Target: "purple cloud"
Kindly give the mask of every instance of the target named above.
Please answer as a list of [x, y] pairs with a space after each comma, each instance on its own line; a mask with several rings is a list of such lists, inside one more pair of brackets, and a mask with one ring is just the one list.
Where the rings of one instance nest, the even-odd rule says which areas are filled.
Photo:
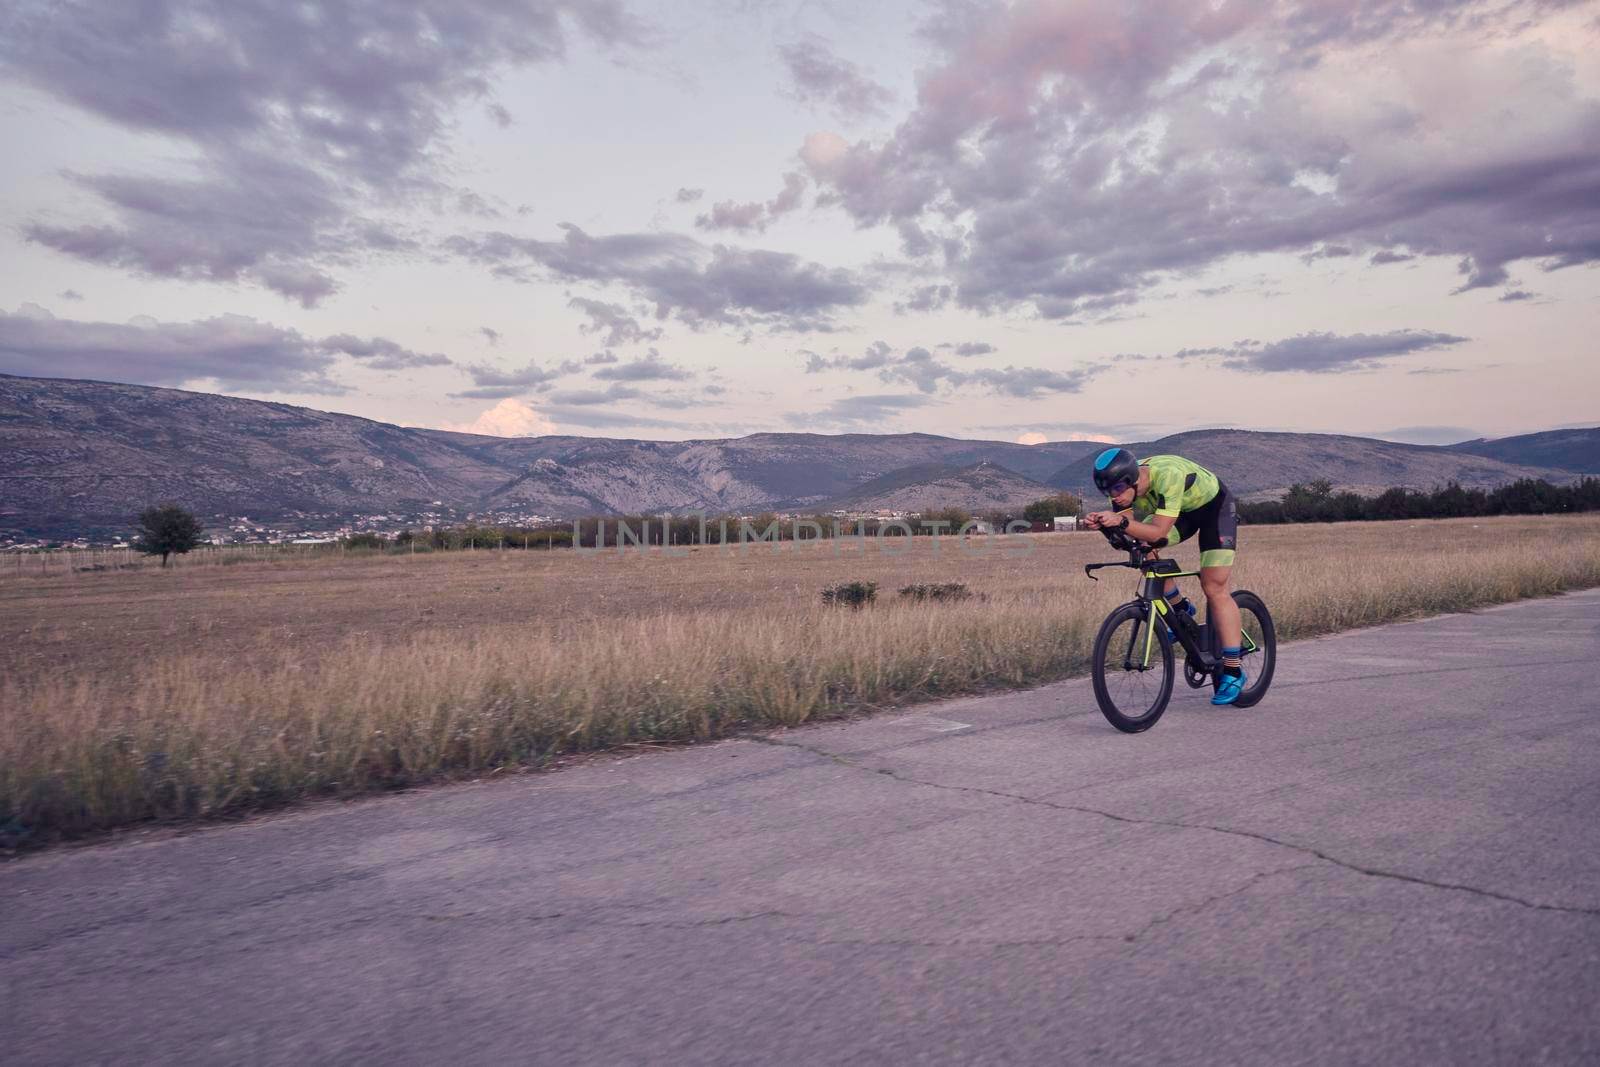
[[[1558, 4], [1339, 2], [1195, 4], [1182, 0], [1129, 4], [1030, 0], [1006, 6], [954, 2], [940, 8], [927, 33], [940, 54], [919, 77], [917, 104], [889, 137], [852, 142], [826, 131], [809, 137], [799, 152], [823, 203], [836, 205], [861, 226], [894, 226], [914, 259], [941, 250], [943, 277], [917, 291], [905, 308], [936, 307], [944, 284], [963, 307], [986, 312], [1027, 305], [1046, 318], [1062, 319], [1135, 301], [1152, 286], [1240, 255], [1275, 252], [1319, 255], [1446, 256], [1459, 264], [1465, 288], [1502, 285], [1509, 263], [1529, 259], [1548, 270], [1600, 261], [1600, 103], [1584, 89], [1563, 56], [1533, 39], [1505, 48], [1501, 39]], [[1354, 46], [1380, 38], [1437, 40], [1438, 49], [1393, 49], [1390, 67], [1352, 82], [1361, 58]]]
[[562, 280], [621, 285], [654, 306], [658, 318], [674, 315], [695, 329], [716, 325], [756, 326], [795, 331], [831, 329], [831, 315], [864, 303], [870, 293], [865, 284], [848, 270], [824, 267], [787, 253], [705, 245], [688, 236], [668, 233], [630, 233], [595, 236], [568, 222], [561, 241], [544, 241], [498, 232], [456, 236], [445, 243], [448, 251], [513, 280], [527, 281], [540, 274]]
[[1334, 373], [1371, 369], [1390, 359], [1419, 352], [1433, 351], [1467, 342], [1468, 338], [1442, 333], [1418, 330], [1398, 330], [1383, 334], [1340, 335], [1312, 332], [1267, 344], [1249, 340], [1227, 349], [1184, 350], [1191, 353], [1226, 354], [1225, 366], [1235, 369], [1263, 372], [1293, 372]]
[[605, 390], [589, 389], [556, 390], [547, 394], [548, 401], [552, 403], [577, 406], [590, 406], [609, 403], [619, 400], [637, 398], [643, 395], [637, 388], [615, 383]]
[[530, 360], [523, 368], [510, 370], [484, 363], [464, 364], [461, 369], [471, 377], [475, 388], [449, 394], [455, 397], [485, 399], [502, 399], [524, 395], [536, 389], [548, 389], [551, 383], [565, 375], [573, 373], [579, 368], [575, 365], [565, 363], [550, 368]]
[[133, 5], [64, 1], [10, 4], [0, 19], [0, 67], [7, 75], [125, 129], [174, 137], [197, 156], [190, 177], [77, 174], [73, 180], [100, 201], [106, 221], [34, 219], [23, 226], [26, 237], [76, 258], [155, 277], [257, 283], [310, 307], [338, 290], [333, 270], [357, 257], [408, 246], [376, 234], [360, 216], [372, 206], [443, 191], [436, 164], [453, 107], [488, 93], [491, 75], [504, 68], [560, 59], [572, 29], [606, 46], [629, 46], [641, 40], [642, 30], [617, 0], [542, 0], [461, 6], [433, 0], [361, 0], [315, 7], [262, 0], [147, 0]]
[[361, 339], [344, 333], [319, 340], [245, 316], [227, 315], [186, 323], [161, 322], [143, 317], [124, 324], [60, 319], [33, 305], [25, 305], [16, 313], [0, 312], [0, 372], [32, 376], [77, 378], [162, 386], [209, 382], [224, 390], [275, 393], [340, 394], [349, 390], [330, 375], [342, 355], [374, 369], [393, 370], [450, 364], [444, 355], [419, 353], [384, 338]]
[[624, 363], [616, 363], [594, 372], [593, 377], [598, 380], [621, 381], [682, 380], [693, 378], [693, 371], [666, 362], [657, 350], [650, 348], [646, 356]]
[[739, 203], [725, 200], [714, 204], [710, 212], [696, 217], [696, 228], [708, 230], [727, 230], [763, 232], [777, 218], [800, 207], [808, 183], [804, 175], [792, 171], [784, 176], [784, 187], [771, 201]]
[[659, 340], [663, 332], [660, 327], [647, 330], [641, 327], [637, 319], [622, 305], [584, 298], [571, 298], [569, 306], [578, 308], [590, 319], [589, 323], [579, 327], [581, 333], [606, 333], [602, 343], [608, 346], [615, 346]]
[[875, 81], [860, 67], [835, 55], [825, 41], [814, 36], [780, 48], [779, 53], [788, 69], [795, 97], [803, 102], [817, 104], [831, 109], [835, 115], [847, 120], [880, 114], [894, 98], [893, 94]]
[[[1003, 369], [960, 371], [936, 358], [926, 347], [914, 347], [899, 355], [885, 342], [877, 341], [860, 356], [835, 355], [827, 358], [813, 351], [803, 351], [806, 374], [832, 370], [876, 370], [880, 381], [908, 383], [924, 394], [933, 394], [943, 387], [948, 393], [974, 386], [1002, 395], [1025, 398], [1054, 393], [1077, 392], [1104, 366], [1086, 366], [1063, 372], [1045, 368], [1008, 366]], [[958, 354], [977, 355], [995, 350], [982, 342], [953, 346]]]
[[854, 357], [842, 355], [836, 355], [830, 358], [811, 351], [802, 352], [807, 358], [805, 369], [806, 373], [818, 373], [829, 369], [866, 370], [883, 368], [894, 360], [893, 349], [885, 342], [880, 340], [872, 343], [861, 356]]
[[448, 365], [453, 362], [441, 353], [420, 353], [404, 347], [388, 339], [373, 337], [364, 340], [349, 334], [340, 334], [324, 338], [320, 345], [325, 349], [347, 355], [374, 369], [389, 370], [411, 369], [420, 367]]

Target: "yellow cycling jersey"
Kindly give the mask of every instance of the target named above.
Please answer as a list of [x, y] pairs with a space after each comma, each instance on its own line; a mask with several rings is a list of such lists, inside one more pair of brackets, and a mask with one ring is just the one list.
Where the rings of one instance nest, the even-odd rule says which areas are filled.
[[1149, 488], [1130, 505], [1137, 516], [1160, 515], [1176, 517], [1181, 513], [1198, 510], [1214, 499], [1220, 490], [1220, 482], [1215, 474], [1190, 460], [1174, 455], [1158, 455], [1138, 460], [1140, 465], [1150, 470]]

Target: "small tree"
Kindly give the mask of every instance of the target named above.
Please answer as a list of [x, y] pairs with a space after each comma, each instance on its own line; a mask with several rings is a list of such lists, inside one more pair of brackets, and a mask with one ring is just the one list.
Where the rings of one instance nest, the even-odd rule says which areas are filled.
[[176, 504], [164, 504], [147, 508], [138, 517], [139, 533], [133, 545], [141, 552], [152, 555], [160, 554], [164, 568], [170, 555], [187, 553], [199, 543], [202, 527], [195, 515]]
[[1062, 492], [1053, 496], [1041, 499], [1028, 504], [1023, 511], [1023, 517], [1030, 522], [1050, 523], [1055, 517], [1079, 515], [1082, 505], [1081, 499], [1075, 495], [1067, 492]]

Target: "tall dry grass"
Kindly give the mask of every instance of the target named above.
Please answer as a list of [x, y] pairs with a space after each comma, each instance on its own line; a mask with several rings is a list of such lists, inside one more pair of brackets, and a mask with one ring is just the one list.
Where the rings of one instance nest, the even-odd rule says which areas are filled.
[[[157, 657], [115, 673], [46, 669], [0, 680], [0, 826], [14, 837], [80, 833], [152, 818], [216, 816], [318, 795], [347, 795], [450, 775], [537, 764], [551, 756], [636, 742], [707, 739], [750, 727], [798, 724], [931, 697], [1034, 684], [1082, 672], [1100, 619], [1131, 592], [1130, 574], [1093, 584], [1082, 579], [1080, 560], [1112, 558], [1097, 541], [1080, 536], [1053, 557], [979, 564], [948, 556], [937, 565], [943, 578], [971, 569], [992, 579], [985, 598], [949, 603], [886, 601], [861, 611], [823, 607], [816, 597], [817, 560], [779, 552], [765, 564], [769, 597], [750, 597], [728, 610], [651, 610], [635, 613], [500, 626], [475, 632], [371, 634], [315, 650], [266, 647], [254, 656], [216, 656], [201, 651]], [[1372, 524], [1250, 532], [1235, 583], [1264, 595], [1283, 640], [1600, 584], [1600, 519], [1574, 519], [1489, 523]], [[676, 568], [699, 567], [698, 580], [753, 563], [736, 559], [637, 561], [636, 577], [669, 585]], [[917, 570], [917, 559], [863, 559], [844, 563], [865, 578]]]

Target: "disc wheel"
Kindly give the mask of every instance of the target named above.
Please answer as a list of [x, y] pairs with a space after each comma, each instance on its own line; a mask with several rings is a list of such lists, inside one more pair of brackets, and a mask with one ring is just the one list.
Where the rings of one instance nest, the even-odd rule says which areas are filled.
[[1129, 733], [1143, 732], [1155, 724], [1166, 709], [1172, 693], [1175, 678], [1174, 655], [1164, 624], [1137, 601], [1119, 607], [1108, 616], [1097, 635], [1092, 655], [1092, 680], [1097, 703], [1108, 721], [1119, 730]]

